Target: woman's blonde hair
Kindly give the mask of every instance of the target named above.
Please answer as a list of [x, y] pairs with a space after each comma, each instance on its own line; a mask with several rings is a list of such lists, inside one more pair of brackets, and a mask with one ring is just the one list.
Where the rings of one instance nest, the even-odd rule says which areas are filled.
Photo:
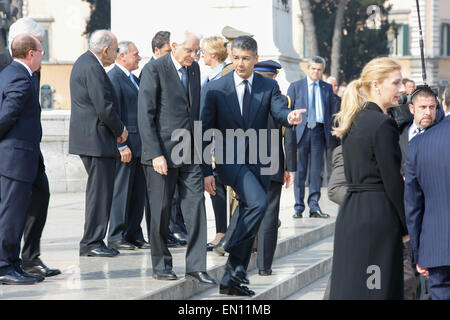
[[215, 54], [219, 62], [221, 62], [225, 61], [228, 55], [227, 52], [226, 47], [222, 38], [218, 36], [211, 36], [213, 37], [204, 38], [202, 41], [202, 50], [207, 51], [210, 53]]
[[365, 106], [365, 103], [370, 93], [372, 82], [376, 81], [380, 83], [387, 78], [390, 73], [394, 71], [401, 70], [401, 66], [391, 58], [385, 57], [373, 59], [365, 65], [362, 71], [359, 79], [351, 81], [348, 85], [343, 96], [340, 112], [336, 115], [335, 122], [336, 127], [333, 127], [332, 134], [338, 137], [343, 137], [349, 130], [355, 118]]

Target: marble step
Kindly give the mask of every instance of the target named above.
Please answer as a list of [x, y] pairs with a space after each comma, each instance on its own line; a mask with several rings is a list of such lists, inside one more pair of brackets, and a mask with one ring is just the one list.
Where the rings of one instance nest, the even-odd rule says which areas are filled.
[[289, 296], [284, 299], [287, 300], [322, 300], [331, 274], [330, 272], [321, 278], [313, 282], [307, 286], [301, 289]]
[[[329, 222], [324, 222], [318, 225], [310, 224], [299, 225], [299, 228], [294, 233], [279, 240], [275, 253], [274, 262], [291, 255], [314, 244], [320, 243], [325, 239], [329, 239], [334, 233], [334, 228], [335, 222], [333, 217]], [[134, 298], [134, 299], [155, 300], [182, 300], [197, 296], [209, 290], [218, 291], [218, 286], [212, 286], [200, 284], [196, 281], [184, 278], [174, 282], [163, 286], [156, 290], [153, 290], [148, 293]], [[208, 273], [219, 282], [225, 270], [226, 256], [219, 259], [215, 259], [216, 264], [208, 268]], [[252, 253], [248, 269], [249, 272], [255, 271], [257, 274], [256, 265], [256, 253]], [[213, 251], [207, 255], [217, 255]]]
[[273, 264], [272, 268], [273, 272], [271, 276], [258, 276], [258, 270], [253, 270], [248, 273], [248, 277], [250, 281], [249, 288], [257, 293], [252, 297], [237, 297], [219, 294], [219, 289], [215, 287], [196, 295], [191, 298], [193, 300], [243, 300], [276, 300], [285, 299], [319, 279], [323, 277], [331, 271], [333, 244], [333, 237], [330, 236], [311, 245], [301, 249], [289, 255], [276, 259]]

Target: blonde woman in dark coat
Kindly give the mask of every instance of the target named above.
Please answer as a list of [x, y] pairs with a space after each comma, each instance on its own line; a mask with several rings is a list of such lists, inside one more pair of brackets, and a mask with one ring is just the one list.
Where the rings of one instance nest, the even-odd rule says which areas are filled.
[[403, 198], [404, 184], [400, 172], [401, 153], [398, 141], [399, 135], [395, 121], [387, 115], [387, 109], [396, 106], [402, 85], [401, 66], [390, 58], [376, 58], [369, 62], [362, 71], [360, 79], [352, 81], [348, 86], [343, 98], [341, 110], [337, 115], [337, 126], [332, 133], [342, 139], [345, 176], [348, 183], [348, 192], [338, 214], [336, 225], [330, 295], [330, 299], [403, 299], [403, 271], [402, 238], [406, 242], [407, 231], [405, 222]]

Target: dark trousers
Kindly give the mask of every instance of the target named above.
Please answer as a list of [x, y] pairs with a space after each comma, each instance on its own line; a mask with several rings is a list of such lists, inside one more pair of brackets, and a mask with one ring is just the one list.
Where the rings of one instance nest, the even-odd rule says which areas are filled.
[[450, 266], [441, 266], [443, 267], [428, 268], [429, 274], [428, 282], [429, 286], [429, 290], [431, 298], [431, 300], [450, 300]]
[[259, 270], [267, 270], [271, 269], [272, 264], [277, 242], [278, 230], [278, 223], [281, 193], [282, 189], [282, 183], [275, 181], [271, 181], [271, 183], [267, 193], [268, 205], [259, 229], [257, 236], [258, 236], [257, 265]]
[[178, 190], [178, 188], [176, 185], [174, 195], [172, 201], [172, 211], [169, 224], [169, 228], [172, 233], [182, 233], [187, 234], [187, 230], [184, 221], [181, 209], [181, 202]]
[[144, 206], [146, 187], [145, 178], [140, 158], [133, 158], [131, 162], [127, 163], [116, 160], [116, 171], [112, 204], [111, 209], [108, 236], [108, 241], [112, 242], [123, 240], [131, 241], [138, 240], [144, 240], [143, 233], [140, 225], [142, 221], [144, 212]]
[[226, 198], [227, 200], [226, 193], [226, 187], [216, 178], [216, 196], [210, 195], [215, 217], [216, 233], [225, 233], [227, 230], [227, 204]]
[[23, 246], [21, 255], [24, 267], [34, 265], [40, 263], [40, 241], [47, 217], [50, 195], [48, 179], [45, 170], [44, 164], [41, 160], [36, 177], [32, 185], [32, 190], [30, 202], [27, 212], [27, 217], [24, 230], [23, 239]]
[[238, 175], [236, 184], [232, 187], [239, 197], [239, 215], [237, 219], [235, 229], [232, 235], [231, 240], [225, 248], [229, 255], [227, 264], [234, 269], [240, 264], [247, 270], [253, 244], [268, 205], [266, 189], [259, 178], [247, 166], [243, 166]]
[[[146, 186], [145, 197], [144, 208], [146, 224], [147, 229], [148, 241], [150, 242], [151, 221], [151, 212], [149, 198], [148, 199], [147, 185]], [[143, 166], [143, 171], [145, 172], [144, 168]], [[147, 184], [147, 182], [145, 183]], [[145, 174], [144, 175], [145, 177]]]
[[32, 183], [21, 182], [4, 176], [0, 176], [0, 189], [1, 193], [0, 210], [0, 276], [5, 275], [21, 265], [21, 261], [19, 257], [20, 251], [21, 240], [24, 230], [27, 217], [27, 210], [30, 203], [32, 188]]
[[115, 158], [106, 158], [86, 156], [80, 156], [88, 175], [86, 190], [85, 219], [84, 233], [80, 243], [80, 251], [87, 251], [104, 246], [103, 238], [105, 239], [111, 208], [114, 188], [115, 162]]
[[186, 272], [206, 272], [206, 213], [204, 201], [204, 191], [203, 176], [199, 165], [187, 165], [177, 168], [168, 168], [168, 175], [161, 175], [154, 170], [152, 166], [143, 165], [147, 183], [147, 189], [151, 211], [151, 227], [150, 236], [152, 261], [153, 271], [172, 270], [172, 257], [167, 246], [169, 220], [172, 210], [172, 200], [176, 184], [178, 187], [181, 209], [187, 229], [188, 237], [188, 242], [186, 250]]
[[294, 208], [296, 212], [303, 212], [305, 208], [304, 198], [305, 194], [305, 185], [308, 168], [309, 166], [309, 179], [308, 183], [309, 189], [308, 205], [311, 211], [316, 211], [320, 209], [319, 205], [321, 181], [321, 173], [323, 165], [325, 148], [326, 144], [325, 140], [324, 127], [322, 124], [317, 124], [314, 129], [305, 128], [301, 139], [298, 144], [297, 163], [297, 171], [295, 176], [294, 185], [295, 204]]

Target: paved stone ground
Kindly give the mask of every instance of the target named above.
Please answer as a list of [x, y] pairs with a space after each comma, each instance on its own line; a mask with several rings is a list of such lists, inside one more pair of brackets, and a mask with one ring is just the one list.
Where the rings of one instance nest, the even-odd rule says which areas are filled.
[[[167, 281], [157, 281], [152, 278], [150, 250], [123, 251], [117, 257], [109, 258], [79, 257], [79, 242], [82, 236], [84, 221], [84, 193], [51, 194], [47, 223], [44, 230], [41, 245], [42, 259], [48, 266], [61, 269], [63, 274], [49, 278], [41, 283], [30, 286], [0, 286], [0, 299], [31, 299], [70, 300], [85, 299], [90, 300], [135, 299], [167, 285]], [[287, 190], [283, 189], [280, 216], [282, 224], [279, 230], [279, 238], [289, 237], [306, 228], [324, 223], [324, 220], [308, 218], [292, 219], [294, 198], [292, 189]], [[184, 247], [170, 249], [173, 256], [174, 271], [180, 279], [184, 278]], [[214, 240], [215, 228], [214, 216], [209, 196], [205, 194], [206, 200], [208, 231], [208, 241]], [[337, 206], [329, 200], [323, 187], [320, 204], [323, 211], [329, 213], [333, 220], [337, 213]], [[227, 257], [220, 257], [211, 251], [208, 255], [207, 264], [209, 268], [219, 264], [223, 265]]]

